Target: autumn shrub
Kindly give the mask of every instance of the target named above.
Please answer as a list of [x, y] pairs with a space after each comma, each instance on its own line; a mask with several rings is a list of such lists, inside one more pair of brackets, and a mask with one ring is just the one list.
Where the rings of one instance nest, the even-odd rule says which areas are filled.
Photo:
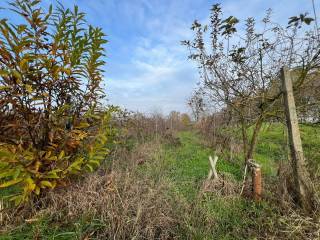
[[100, 162], [108, 152], [106, 145], [110, 130], [108, 124], [112, 110], [103, 110], [100, 103], [104, 95], [101, 84], [103, 78], [104, 52], [105, 36], [101, 29], [88, 25], [85, 20], [85, 15], [75, 5], [74, 9], [67, 9], [58, 3], [56, 7], [51, 6], [47, 9], [42, 8], [39, 0], [16, 0], [8, 3], [11, 12], [10, 16], [15, 16], [11, 21], [4, 18], [0, 20], [0, 188], [15, 188], [15, 195], [11, 195], [10, 199], [18, 203], [28, 199], [33, 194], [38, 195], [45, 191], [65, 184], [68, 177], [86, 170], [92, 171]]

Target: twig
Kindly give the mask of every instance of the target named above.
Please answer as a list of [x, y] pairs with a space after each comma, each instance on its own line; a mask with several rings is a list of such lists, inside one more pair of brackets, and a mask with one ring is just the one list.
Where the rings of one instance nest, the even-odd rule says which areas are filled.
[[247, 172], [248, 164], [246, 164], [245, 167], [244, 173], [242, 186], [240, 194], [241, 196], [243, 193], [243, 192], [245, 185]]

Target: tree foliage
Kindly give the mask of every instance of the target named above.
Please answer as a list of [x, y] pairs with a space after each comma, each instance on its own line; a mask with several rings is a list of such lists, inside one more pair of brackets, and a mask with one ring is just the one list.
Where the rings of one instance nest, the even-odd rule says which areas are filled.
[[16, 185], [19, 190], [19, 194], [11, 198], [18, 203], [29, 198], [32, 193], [39, 195], [42, 189], [48, 189], [65, 184], [68, 176], [86, 170], [91, 170], [98, 165], [107, 153], [106, 145], [108, 131], [107, 124], [111, 112], [103, 113], [100, 102], [104, 96], [101, 86], [103, 77], [104, 53], [105, 36], [101, 28], [97, 28], [87, 24], [85, 20], [85, 14], [79, 11], [77, 5], [72, 9], [66, 9], [59, 3], [55, 9], [51, 5], [48, 10], [41, 8], [39, 0], [14, 0], [9, 3], [9, 8], [19, 23], [4, 18], [0, 20], [0, 188], [5, 188]]

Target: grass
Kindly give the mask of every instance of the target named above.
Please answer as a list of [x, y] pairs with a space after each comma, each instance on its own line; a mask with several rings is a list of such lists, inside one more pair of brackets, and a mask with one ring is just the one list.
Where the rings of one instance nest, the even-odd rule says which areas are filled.
[[[166, 174], [177, 187], [179, 192], [189, 199], [193, 200], [201, 184], [206, 178], [209, 171], [209, 155], [214, 156], [214, 150], [203, 146], [200, 141], [199, 136], [192, 132], [179, 132], [179, 138], [182, 144], [179, 147], [165, 146], [165, 154], [166, 164], [169, 170]], [[237, 179], [241, 179], [241, 170], [233, 164], [220, 158], [217, 163], [217, 171], [221, 173], [226, 172], [232, 174]]]
[[[123, 193], [121, 186], [128, 167], [133, 158], [122, 159], [124, 165], [121, 169], [123, 176], [118, 179], [120, 185], [114, 185], [119, 191], [119, 200], [114, 203], [129, 204], [131, 208], [124, 214], [120, 205], [118, 218], [106, 218], [98, 215], [85, 215], [86, 209], [76, 218], [62, 222], [57, 221], [49, 214], [44, 214], [38, 221], [31, 223], [26, 223], [0, 236], [0, 240], [33, 239], [85, 239], [102, 239], [94, 234], [89, 238], [89, 234], [110, 231], [110, 226], [121, 216], [128, 219], [120, 226], [124, 229], [133, 229], [132, 232], [128, 231], [125, 236], [130, 236], [134, 233], [137, 239], [142, 239], [141, 230], [144, 234], [151, 227], [155, 227], [155, 231], [160, 228], [168, 228], [168, 238], [185, 239], [267, 239], [273, 236], [277, 237], [284, 233], [279, 230], [281, 226], [278, 220], [280, 216], [277, 207], [265, 201], [257, 204], [243, 198], [236, 194], [223, 196], [214, 191], [201, 193], [209, 168], [208, 155], [214, 155], [214, 150], [204, 146], [200, 136], [191, 131], [178, 132], [181, 145], [175, 145], [168, 143], [157, 144], [150, 143], [147, 148], [137, 149], [144, 154], [145, 163], [132, 169], [129, 178], [129, 185], [123, 186]], [[255, 158], [262, 166], [264, 177], [271, 178], [276, 176], [278, 163], [286, 159], [286, 143], [283, 133], [283, 126], [276, 124], [262, 126], [263, 127], [256, 150]], [[303, 143], [305, 154], [310, 166], [314, 167], [319, 177], [320, 156], [318, 151], [320, 144], [320, 127], [301, 125]], [[231, 162], [220, 156], [217, 165], [218, 173], [232, 179], [240, 184], [242, 176], [242, 164], [241, 160]], [[145, 216], [157, 218], [160, 213], [153, 210], [159, 211], [174, 222], [166, 225], [161, 219], [157, 222], [149, 223]], [[141, 212], [140, 226], [133, 226], [134, 222]], [[130, 196], [130, 187], [134, 188], [134, 192]], [[144, 208], [143, 203], [151, 206]], [[138, 151], [131, 155], [139, 155]], [[131, 151], [135, 151], [133, 146]], [[291, 235], [293, 239], [298, 239]]]
[[71, 224], [67, 227], [63, 226], [63, 227], [59, 224], [52, 223], [49, 218], [44, 217], [35, 222], [31, 224], [24, 224], [19, 227], [13, 231], [6, 234], [0, 237], [1, 240], [10, 240], [31, 239], [54, 240], [82, 239], [86, 234], [91, 232], [96, 229], [100, 229], [105, 225], [98, 220], [90, 220], [90, 222], [79, 219], [80, 220]]
[[[286, 162], [288, 157], [289, 146], [288, 146], [286, 134], [284, 126], [285, 125], [279, 124], [272, 123], [274, 124], [265, 124], [263, 127], [259, 137], [259, 141], [257, 145], [254, 157], [262, 166], [263, 173], [269, 177], [275, 177], [277, 173], [278, 164], [282, 161]], [[320, 170], [319, 172], [320, 162], [320, 153], [319, 149], [320, 145], [320, 126], [309, 125], [301, 124], [300, 127], [301, 135], [305, 157], [312, 172], [315, 172], [317, 176], [320, 176]]]
[[[264, 202], [257, 205], [238, 196], [226, 197], [219, 196], [214, 193], [204, 193], [200, 199], [198, 195], [203, 182], [207, 177], [209, 169], [208, 155], [214, 155], [214, 150], [203, 146], [201, 143], [200, 136], [192, 132], [180, 132], [179, 137], [182, 145], [178, 148], [170, 146], [165, 146], [165, 154], [166, 164], [171, 167], [167, 175], [174, 184], [176, 192], [187, 201], [194, 206], [193, 212], [189, 221], [186, 235], [180, 239], [254, 239], [254, 233], [243, 231], [243, 229], [249, 229], [254, 226], [257, 227], [256, 219], [249, 215], [264, 217], [262, 212], [272, 208]], [[217, 170], [219, 174], [227, 174], [238, 181], [242, 179], [242, 170], [239, 164], [220, 158], [217, 164]]]

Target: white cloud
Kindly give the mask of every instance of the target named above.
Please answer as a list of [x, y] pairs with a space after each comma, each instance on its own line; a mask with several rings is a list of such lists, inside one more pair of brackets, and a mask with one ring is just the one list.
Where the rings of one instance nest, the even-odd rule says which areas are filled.
[[[161, 107], [165, 114], [173, 110], [187, 111], [186, 104], [186, 99], [194, 86], [197, 77], [195, 68], [185, 60], [182, 60], [180, 54], [171, 49], [165, 48], [163, 43], [152, 47], [148, 46], [137, 46], [135, 53], [130, 64], [131, 73], [129, 77], [113, 79], [109, 80], [109, 89], [111, 93], [110, 99], [130, 109], [150, 112], [155, 108]], [[184, 59], [187, 57], [183, 56]]]
[[[178, 1], [152, 0], [97, 0], [83, 3], [84, 10], [88, 11], [89, 17], [95, 20], [99, 24], [106, 22], [106, 32], [110, 34], [110, 42], [109, 47], [111, 51], [108, 62], [106, 76], [107, 90], [111, 103], [121, 105], [133, 110], [150, 111], [155, 108], [161, 108], [166, 114], [171, 110], [187, 111], [186, 99], [191, 93], [199, 78], [197, 70], [194, 64], [187, 60], [188, 50], [180, 45], [180, 41], [193, 38], [190, 26], [194, 19], [198, 19], [202, 22], [208, 23], [210, 4], [207, 0], [182, 0]], [[251, 16], [261, 19], [269, 7], [274, 8], [276, 19], [286, 22], [287, 18], [298, 13], [301, 9], [301, 1], [279, 0], [266, 1], [260, 0], [227, 0], [221, 1], [225, 16], [234, 15], [242, 20]]]

